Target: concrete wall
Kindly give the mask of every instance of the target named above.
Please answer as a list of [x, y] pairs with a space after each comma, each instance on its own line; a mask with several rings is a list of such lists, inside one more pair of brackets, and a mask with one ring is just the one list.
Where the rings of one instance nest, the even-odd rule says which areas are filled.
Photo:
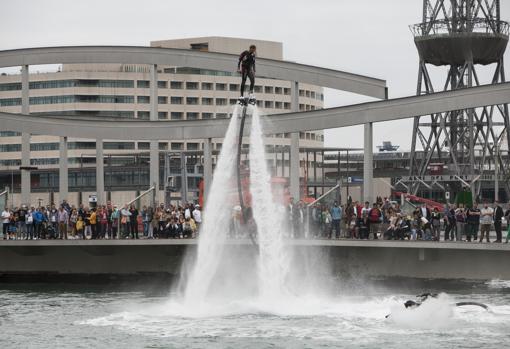
[[[319, 257], [328, 261], [334, 276], [341, 277], [401, 277], [484, 280], [497, 278], [510, 280], [510, 269], [507, 265], [510, 248], [506, 246], [478, 245], [437, 243], [342, 241], [337, 242], [308, 240], [291, 241], [299, 255]], [[0, 242], [0, 275], [16, 277], [54, 275], [126, 275], [155, 274], [173, 277], [179, 274], [181, 266], [187, 251], [194, 253], [196, 245], [194, 240], [116, 241], [19, 241]], [[238, 253], [242, 250], [244, 255], [252, 255], [257, 249], [248, 241], [235, 241], [226, 247], [227, 253]], [[306, 264], [305, 258], [297, 258], [297, 269], [300, 263]]]

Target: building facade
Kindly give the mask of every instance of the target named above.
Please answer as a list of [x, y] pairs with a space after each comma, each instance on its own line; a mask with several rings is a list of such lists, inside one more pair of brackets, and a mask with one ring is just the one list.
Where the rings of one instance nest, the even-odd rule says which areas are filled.
[[[114, 64], [67, 64], [59, 67], [56, 71], [40, 73], [31, 71], [29, 77], [30, 98], [30, 114], [64, 117], [114, 117], [119, 119], [119, 128], [125, 118], [150, 119], [150, 67], [145, 65]], [[228, 118], [239, 95], [240, 78], [236, 71], [238, 61], [232, 61], [232, 71], [215, 71], [185, 67], [158, 67], [158, 118], [164, 120], [191, 120], [215, 118]], [[148, 160], [149, 141], [111, 141], [105, 140], [103, 145], [105, 157], [105, 187], [108, 199], [120, 203], [128, 201], [150, 186]], [[46, 203], [62, 201], [58, 191], [59, 137], [32, 135], [31, 140], [31, 164], [35, 169], [31, 173], [31, 203]], [[86, 202], [89, 195], [95, 193], [95, 140], [68, 138], [69, 190], [68, 201], [75, 203]], [[279, 60], [283, 59], [282, 43], [263, 41], [216, 37], [204, 37], [191, 39], [156, 41], [150, 43], [154, 47], [174, 48], [238, 54], [252, 43], [257, 45], [259, 57]], [[186, 153], [192, 161], [185, 160], [193, 175], [187, 178], [188, 188], [197, 188], [200, 177], [200, 152], [203, 148], [203, 140], [164, 139], [159, 141], [160, 159], [160, 185], [156, 201], [163, 201], [172, 155]], [[21, 152], [21, 135], [13, 132], [0, 132], [0, 188], [9, 187], [13, 192], [13, 204], [19, 204]], [[257, 76], [255, 91], [258, 106], [266, 114], [291, 112], [290, 82]], [[21, 113], [21, 75], [4, 73], [0, 77], [0, 111]], [[284, 154], [271, 160], [274, 175], [288, 175], [289, 159], [284, 150], [290, 145], [290, 134], [277, 134], [265, 138], [269, 152]], [[323, 107], [324, 96], [322, 87], [300, 84], [299, 107], [301, 111], [319, 109]], [[323, 131], [300, 133], [300, 145], [306, 147], [323, 147]], [[213, 149], [220, 150], [222, 139], [213, 139]], [[197, 190], [190, 190], [189, 200], [196, 200]]]

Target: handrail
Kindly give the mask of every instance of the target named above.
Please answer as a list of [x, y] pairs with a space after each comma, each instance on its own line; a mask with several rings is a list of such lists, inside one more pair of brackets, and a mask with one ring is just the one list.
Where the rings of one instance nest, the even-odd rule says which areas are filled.
[[419, 37], [442, 34], [453, 34], [476, 33], [481, 33], [497, 35], [504, 35], [508, 36], [510, 31], [509, 23], [505, 21], [491, 20], [480, 18], [476, 18], [471, 20], [459, 20], [455, 23], [461, 28], [452, 28], [453, 22], [451, 19], [441, 19], [415, 24], [410, 26], [411, 31], [415, 37]]
[[145, 195], [155, 190], [155, 186], [152, 186], [147, 190], [140, 194], [131, 201], [127, 203], [128, 206], [132, 204], [136, 201], [138, 200]]
[[308, 208], [312, 206], [316, 203], [321, 200], [335, 190], [338, 190], [336, 189], [340, 188], [340, 184], [338, 184], [332, 188], [325, 193], [317, 199], [312, 202], [306, 206], [308, 207]]

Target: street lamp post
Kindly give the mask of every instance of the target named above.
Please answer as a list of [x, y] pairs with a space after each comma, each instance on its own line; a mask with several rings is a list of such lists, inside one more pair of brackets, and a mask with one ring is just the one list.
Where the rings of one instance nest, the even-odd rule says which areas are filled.
[[499, 156], [500, 144], [500, 140], [496, 145], [495, 154], [496, 152], [495, 171], [495, 188], [494, 186], [495, 194], [495, 201], [499, 201]]

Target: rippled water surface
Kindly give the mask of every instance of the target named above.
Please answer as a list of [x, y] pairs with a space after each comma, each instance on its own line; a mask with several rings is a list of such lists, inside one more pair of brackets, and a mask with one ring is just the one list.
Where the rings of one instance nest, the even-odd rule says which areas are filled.
[[[338, 295], [333, 297], [303, 297], [262, 304], [250, 299], [231, 301], [226, 300], [191, 310], [183, 308], [179, 300], [168, 294], [164, 287], [122, 287], [122, 293], [117, 289], [79, 285], [18, 284], [12, 285], [0, 285], [0, 348], [245, 348], [348, 348], [504, 348], [510, 343], [510, 282], [501, 280], [479, 283], [458, 282], [454, 283], [435, 282], [419, 283], [407, 280], [395, 282], [382, 281], [358, 284], [338, 290]], [[446, 292], [439, 298], [426, 303], [416, 310], [404, 310], [401, 303], [423, 291]], [[481, 302], [491, 306], [488, 312], [476, 307], [456, 308], [450, 305], [455, 302], [468, 300]]]

